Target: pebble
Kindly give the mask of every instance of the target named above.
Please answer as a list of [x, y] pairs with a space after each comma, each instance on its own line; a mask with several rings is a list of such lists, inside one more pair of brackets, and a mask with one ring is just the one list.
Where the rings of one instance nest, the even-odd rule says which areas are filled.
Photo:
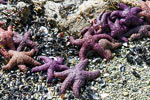
[[126, 91], [124, 92], [123, 93], [124, 96], [129, 96], [129, 92]]
[[102, 97], [103, 100], [105, 97], [105, 100], [107, 96], [108, 98], [109, 94], [107, 93], [103, 93], [99, 95]]
[[50, 90], [47, 94], [47, 99], [52, 99], [52, 95], [53, 96], [51, 91]]

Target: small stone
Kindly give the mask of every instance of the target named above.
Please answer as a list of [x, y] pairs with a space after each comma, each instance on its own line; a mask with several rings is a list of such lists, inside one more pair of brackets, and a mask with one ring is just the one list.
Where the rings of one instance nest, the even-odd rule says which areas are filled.
[[103, 98], [103, 99], [109, 96], [109, 94], [105, 93], [99, 95]]
[[125, 72], [125, 67], [123, 66], [119, 68], [121, 69], [120, 70], [121, 72]]
[[111, 74], [107, 73], [106, 73], [102, 76], [107, 77]]
[[125, 96], [129, 96], [129, 92], [128, 91], [124, 91], [126, 92], [123, 92], [124, 97]]
[[140, 79], [141, 78], [140, 75], [141, 74], [139, 74], [134, 70], [133, 69], [132, 73], [135, 77]]
[[132, 90], [133, 92], [137, 92], [139, 90], [137, 88], [133, 88]]
[[52, 99], [52, 95], [53, 96], [51, 91], [50, 90], [47, 94], [47, 99]]
[[123, 46], [127, 47], [129, 45], [127, 43], [123, 43]]
[[96, 95], [92, 95], [93, 99], [96, 100], [100, 100], [100, 98]]

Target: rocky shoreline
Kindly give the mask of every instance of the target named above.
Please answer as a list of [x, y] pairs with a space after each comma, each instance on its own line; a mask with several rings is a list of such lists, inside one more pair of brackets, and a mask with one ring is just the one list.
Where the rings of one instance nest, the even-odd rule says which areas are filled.
[[[51, 57], [59, 56], [64, 57], [66, 66], [74, 67], [79, 61], [78, 53], [80, 48], [71, 45], [68, 38], [70, 35], [79, 36], [78, 32], [84, 27], [88, 25], [90, 20], [94, 19], [100, 12], [102, 7], [107, 4], [101, 0], [53, 0], [49, 1], [43, 0], [33, 0], [30, 6], [30, 2], [21, 1], [17, 0], [16, 2], [10, 0], [8, 5], [4, 5], [0, 4], [0, 10], [1, 16], [0, 17], [1, 21], [7, 22], [3, 27], [7, 26], [10, 24], [14, 25], [13, 30], [22, 33], [26, 31], [28, 28], [32, 28], [32, 39], [40, 45], [38, 47], [41, 51], [33, 57], [40, 62], [37, 55], [45, 55]], [[114, 58], [108, 62], [104, 60], [97, 56], [89, 59], [89, 64], [86, 69], [90, 71], [100, 69], [101, 73], [102, 73], [100, 77], [95, 80], [91, 82], [86, 82], [85, 86], [80, 91], [82, 94], [79, 99], [83, 100], [87, 99], [88, 100], [149, 100], [150, 93], [149, 92], [150, 84], [149, 61], [150, 49], [149, 45], [150, 39], [148, 38], [142, 38], [142, 39], [131, 42], [128, 44], [124, 43], [122, 47], [114, 51], [113, 52]], [[31, 73], [31, 68], [28, 69], [27, 74], [25, 74], [18, 69], [15, 69], [11, 71], [2, 71], [0, 66], [0, 100], [62, 100], [60, 94], [61, 80], [54, 79], [52, 84], [47, 84], [46, 73], [44, 72]], [[65, 100], [76, 100], [73, 94], [71, 89], [66, 91]], [[1, 66], [7, 63], [1, 56]], [[125, 2], [129, 2], [132, 3], [137, 1], [135, 0], [122, 0]], [[28, 23], [30, 24], [26, 25], [23, 23]]]

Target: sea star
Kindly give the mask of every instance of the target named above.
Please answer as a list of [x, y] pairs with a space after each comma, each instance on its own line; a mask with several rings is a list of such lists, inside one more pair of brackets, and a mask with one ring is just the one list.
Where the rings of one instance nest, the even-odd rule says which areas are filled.
[[[101, 32], [104, 32], [109, 31], [109, 26], [107, 20], [108, 17], [110, 16], [111, 12], [104, 12], [103, 15], [98, 17], [96, 21], [98, 26], [99, 25], [100, 25], [102, 30]], [[100, 34], [99, 32], [98, 34]]]
[[83, 38], [81, 39], [74, 40], [74, 39], [71, 35], [70, 38], [70, 43], [76, 45], [80, 45], [82, 46], [79, 53], [79, 56], [81, 60], [85, 59], [85, 53], [88, 51], [93, 50], [97, 52], [98, 54], [104, 58], [106, 58], [108, 61], [110, 58], [104, 50], [104, 48], [103, 48], [97, 43], [99, 39], [104, 38], [106, 38], [110, 40], [110, 41], [114, 41], [111, 36], [110, 36], [106, 34], [101, 34], [93, 35], [95, 27], [93, 26], [91, 26], [86, 33], [82, 34], [83, 36]]
[[56, 56], [57, 60], [54, 60], [48, 57], [42, 56], [38, 57], [45, 62], [45, 64], [40, 66], [34, 67], [32, 70], [32, 72], [45, 71], [47, 70], [47, 73], [48, 83], [53, 79], [54, 75], [54, 71], [60, 71], [68, 69], [68, 67], [67, 66], [62, 64], [63, 63], [63, 59], [61, 57], [57, 57]]
[[[142, 25], [142, 26], [138, 26], [130, 30], [130, 31], [127, 32], [127, 33], [125, 34], [126, 36], [130, 36], [130, 38], [129, 39], [131, 42], [132, 40], [139, 39], [143, 37], [150, 37], [150, 25]], [[133, 33], [134, 33], [134, 34]], [[132, 35], [131, 35], [132, 34]], [[131, 35], [131, 36], [130, 35]]]
[[146, 0], [145, 2], [141, 1], [140, 3], [140, 7], [141, 7], [143, 11], [142, 11], [139, 13], [137, 14], [140, 16], [144, 16], [147, 22], [150, 23], [150, 1]]
[[30, 30], [25, 33], [23, 34], [25, 35], [22, 35], [16, 32], [14, 32], [13, 40], [16, 46], [17, 45], [18, 46], [17, 51], [20, 51], [24, 48], [22, 47], [28, 46], [34, 49], [35, 49], [36, 52], [38, 52], [38, 50], [36, 46], [37, 46], [36, 43], [35, 43], [31, 40], [30, 39], [31, 30]]
[[7, 50], [2, 47], [0, 47], [0, 52], [3, 57], [4, 55], [4, 58], [9, 59], [9, 55], [7, 51], [5, 51]]
[[123, 34], [127, 32], [128, 30], [128, 28], [124, 25], [120, 24], [120, 20], [118, 19], [116, 19], [114, 23], [108, 18], [108, 23], [111, 30], [111, 31], [110, 35], [114, 38], [117, 38], [123, 41], [128, 42], [128, 40]]
[[108, 17], [110, 16], [111, 12], [108, 12], [102, 11], [98, 17], [96, 18], [98, 19], [95, 19], [90, 22], [91, 24], [91, 26], [99, 26], [99, 28], [95, 30], [97, 31], [94, 33], [98, 34], [101, 34], [103, 32], [107, 33], [105, 32], [109, 31], [109, 26], [107, 20]]
[[3, 56], [4, 54], [5, 59], [6, 58], [9, 56], [5, 56], [6, 54], [5, 50], [6, 52], [6, 50], [3, 49], [7, 48], [13, 50], [15, 50], [14, 42], [12, 38], [13, 36], [12, 28], [10, 25], [7, 29], [7, 31], [6, 31], [1, 28], [0, 29], [0, 40], [1, 38], [0, 43], [1, 48], [4, 48], [0, 50], [2, 51], [0, 52]]
[[20, 70], [22, 70], [25, 74], [27, 70], [27, 68], [25, 64], [29, 64], [31, 67], [31, 65], [36, 66], [42, 65], [41, 64], [32, 58], [31, 59], [31, 55], [32, 57], [35, 51], [33, 48], [31, 51], [27, 52], [22, 52], [11, 50], [8, 51], [8, 55], [9, 54], [11, 58], [8, 63], [8, 64], [2, 67], [3, 70], [11, 70], [13, 67], [18, 66]]
[[122, 44], [120, 43], [113, 43], [106, 39], [102, 39], [100, 40], [99, 41], [99, 45], [104, 48], [105, 52], [107, 52], [107, 53], [111, 58], [112, 56], [111, 50], [114, 50], [122, 46]]
[[7, 4], [6, 1], [2, 0], [0, 0], [0, 3], [3, 4]]
[[113, 11], [110, 16], [110, 18], [114, 19], [119, 18], [120, 18], [120, 23], [121, 23], [129, 27], [133, 27], [138, 26], [143, 24], [143, 21], [140, 17], [139, 19], [137, 15], [141, 10], [142, 12], [142, 9], [138, 7], [129, 8], [128, 6], [122, 3], [117, 4], [119, 5], [120, 10], [116, 11]]
[[75, 96], [78, 97], [79, 97], [79, 89], [83, 86], [84, 86], [85, 81], [87, 80], [87, 81], [95, 79], [99, 77], [100, 75], [100, 70], [99, 70], [92, 72], [86, 71], [84, 70], [88, 62], [88, 59], [84, 59], [86, 60], [81, 60], [76, 66], [70, 69], [60, 72], [54, 72], [54, 75], [56, 78], [65, 79], [63, 83], [62, 82], [61, 90], [61, 94], [64, 94], [66, 90], [69, 86], [73, 84], [73, 85], [72, 89]]

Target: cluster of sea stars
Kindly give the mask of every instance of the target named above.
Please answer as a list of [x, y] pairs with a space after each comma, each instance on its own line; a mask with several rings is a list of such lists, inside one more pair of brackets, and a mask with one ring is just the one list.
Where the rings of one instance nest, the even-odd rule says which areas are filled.
[[[147, 21], [149, 17], [148, 12], [146, 16], [144, 16], [145, 14], [144, 12], [150, 7], [150, 2], [148, 1], [145, 2], [147, 3], [143, 2], [141, 4], [141, 8], [137, 7], [130, 8], [126, 5], [122, 3], [118, 3], [119, 8], [120, 9], [115, 11], [109, 12], [102, 11], [98, 17], [90, 22], [92, 24], [89, 26], [87, 26], [81, 30], [81, 35], [84, 37], [81, 39], [74, 40], [74, 39], [71, 35], [70, 40], [71, 44], [77, 45], [81, 45], [81, 50], [80, 48], [79, 56], [81, 60], [85, 59], [87, 54], [92, 50], [97, 52], [101, 57], [106, 58], [106, 60], [109, 60], [111, 57], [111, 49], [115, 49], [121, 46], [121, 43], [115, 43], [113, 39], [114, 38], [115, 39], [116, 38], [122, 41], [128, 42], [127, 36], [128, 37], [130, 37], [129, 40], [133, 40], [138, 39], [144, 36], [149, 36], [149, 25], [145, 25], [143, 19], [139, 17], [143, 15]], [[100, 39], [99, 43], [96, 42]], [[105, 40], [102, 39], [106, 38], [105, 39]], [[108, 38], [109, 40], [109, 41], [107, 40]], [[107, 49], [107, 50], [104, 49], [108, 48]], [[135, 34], [132, 33], [137, 33]]]
[[[47, 71], [47, 75], [48, 83], [52, 81], [54, 77], [59, 78], [64, 80], [61, 87], [61, 94], [64, 94], [67, 88], [71, 85], [72, 85], [72, 89], [75, 96], [79, 98], [79, 89], [84, 85], [85, 81], [87, 81], [95, 79], [100, 76], [100, 71], [98, 70], [91, 72], [84, 70], [87, 65], [88, 61], [89, 60], [85, 57], [92, 51], [96, 51], [101, 57], [106, 58], [106, 60], [110, 60], [112, 57], [111, 49], [112, 50], [116, 49], [122, 45], [121, 43], [117, 43], [113, 38], [118, 38], [118, 39], [123, 41], [128, 42], [128, 41], [127, 37], [131, 37], [128, 39], [133, 40], [138, 39], [144, 36], [146, 36], [144, 37], [150, 36], [150, 25], [146, 25], [146, 24], [150, 22], [149, 20], [150, 14], [149, 10], [150, 8], [150, 1], [145, 1], [147, 2], [141, 2], [141, 8], [137, 7], [130, 8], [126, 5], [118, 2], [119, 10], [111, 12], [107, 12], [103, 11], [98, 17], [98, 18], [91, 21], [91, 26], [86, 27], [81, 30], [81, 34], [83, 37], [82, 39], [78, 39], [74, 40], [74, 39], [71, 35], [70, 38], [70, 43], [74, 45], [80, 45], [81, 47], [79, 54], [80, 60], [80, 61], [75, 67], [71, 68], [70, 68], [65, 65], [63, 65], [63, 58], [59, 57], [55, 57], [57, 58], [56, 60], [48, 57], [42, 56], [38, 57], [45, 62], [44, 63], [46, 64], [40, 65], [42, 64], [32, 58], [30, 57], [34, 55], [34, 53], [39, 51], [36, 46], [38, 45], [30, 39], [31, 30], [28, 31], [22, 35], [16, 32], [12, 32], [12, 26], [9, 26], [6, 31], [1, 28], [0, 29], [0, 52], [4, 57], [5, 58], [9, 60], [8, 64], [2, 67], [3, 70], [10, 70], [14, 67], [16, 66], [25, 73], [26, 73], [27, 69], [26, 65], [32, 65], [37, 67], [32, 68], [32, 72], [45, 71]], [[21, 50], [25, 47], [27, 46], [33, 49], [29, 52], [25, 52]], [[143, 16], [147, 22], [145, 25], [142, 18], [139, 17]], [[0, 3], [6, 3], [2, 0], [0, 0]], [[0, 26], [4, 23], [0, 22]], [[9, 50], [8, 52], [6, 51]]]
[[[10, 60], [6, 66], [1, 68], [4, 70], [9, 70], [14, 67], [17, 66], [25, 73], [27, 70], [26, 66], [22, 64], [38, 65], [40, 65], [40, 63], [38, 63], [35, 61], [30, 57], [28, 57], [33, 55], [35, 51], [38, 51], [36, 47], [36, 44], [32, 41], [30, 39], [30, 31], [26, 32], [23, 36], [18, 33], [12, 31], [12, 26], [8, 26], [7, 30], [6, 31], [1, 28], [0, 29], [0, 52], [4, 57], [5, 58], [8, 60], [10, 59]], [[32, 52], [30, 53], [29, 51], [28, 53], [20, 52], [25, 46], [29, 46], [34, 49], [30, 51]], [[17, 46], [17, 50], [16, 52], [16, 48]], [[6, 51], [9, 50], [8, 52]], [[11, 60], [10, 58], [11, 56]]]

